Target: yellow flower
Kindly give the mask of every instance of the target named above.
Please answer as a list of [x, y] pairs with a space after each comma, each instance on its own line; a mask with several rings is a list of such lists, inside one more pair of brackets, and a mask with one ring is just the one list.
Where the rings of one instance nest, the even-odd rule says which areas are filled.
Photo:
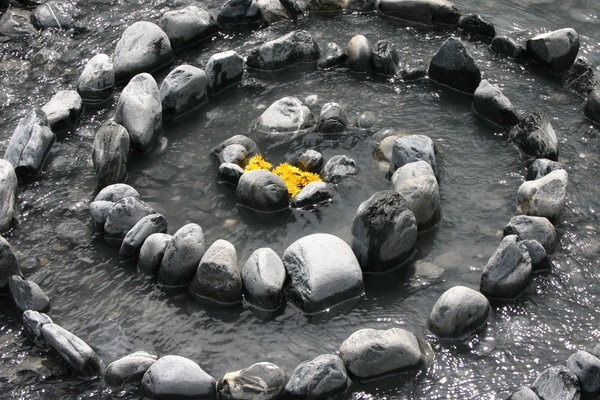
[[247, 163], [245, 167], [244, 172], [245, 172], [256, 169], [265, 169], [269, 170], [272, 166], [270, 163], [265, 160], [264, 159], [261, 154], [256, 154], [250, 158]]

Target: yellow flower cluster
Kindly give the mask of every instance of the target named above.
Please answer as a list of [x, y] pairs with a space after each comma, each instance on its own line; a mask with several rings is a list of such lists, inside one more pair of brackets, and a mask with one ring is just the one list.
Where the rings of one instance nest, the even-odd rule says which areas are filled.
[[291, 198], [309, 183], [315, 181], [321, 181], [321, 178], [319, 174], [304, 171], [297, 167], [293, 166], [288, 163], [282, 163], [271, 170], [272, 165], [263, 158], [261, 154], [256, 154], [249, 159], [244, 170], [244, 172], [256, 169], [266, 169], [279, 176], [280, 176], [286, 185]]

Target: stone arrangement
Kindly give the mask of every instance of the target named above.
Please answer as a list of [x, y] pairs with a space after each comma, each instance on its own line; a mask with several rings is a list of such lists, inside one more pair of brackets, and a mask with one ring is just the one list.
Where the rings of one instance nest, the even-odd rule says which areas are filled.
[[[522, 162], [528, 167], [527, 180], [517, 190], [515, 215], [504, 229], [505, 236], [483, 269], [479, 291], [461, 286], [450, 287], [435, 303], [428, 321], [429, 330], [440, 338], [460, 339], [471, 336], [486, 324], [492, 301], [515, 299], [525, 290], [534, 272], [552, 267], [549, 255], [555, 250], [557, 238], [553, 223], [558, 222], [566, 200], [568, 175], [559, 162], [559, 140], [547, 116], [534, 112], [522, 118], [499, 88], [482, 78], [478, 65], [459, 37], [447, 38], [428, 66], [420, 59], [402, 65], [392, 43], [384, 39], [373, 44], [362, 34], [352, 38], [345, 49], [334, 42], [319, 46], [307, 31], [298, 30], [253, 48], [245, 57], [232, 50], [212, 55], [203, 69], [189, 65], [176, 66], [159, 86], [151, 73], [172, 64], [173, 49], [185, 48], [207, 38], [228, 25], [261, 25], [283, 20], [295, 21], [305, 13], [295, 1], [227, 0], [215, 18], [196, 5], [166, 12], [157, 24], [141, 20], [126, 28], [111, 57], [103, 54], [93, 55], [83, 70], [76, 90], [59, 91], [44, 107], [30, 112], [19, 123], [0, 162], [0, 231], [9, 230], [16, 215], [17, 178], [40, 172], [55, 138], [55, 133], [77, 124], [83, 103], [102, 104], [111, 96], [116, 81], [127, 83], [120, 95], [113, 120], [107, 121], [97, 130], [92, 157], [100, 191], [89, 206], [93, 221], [104, 233], [105, 240], [119, 246], [119, 260], [137, 263], [140, 272], [155, 277], [162, 288], [187, 290], [194, 299], [211, 306], [226, 307], [246, 301], [259, 310], [276, 310], [289, 300], [305, 313], [318, 313], [363, 296], [363, 274], [384, 272], [406, 266], [411, 260], [417, 235], [438, 223], [440, 204], [436, 150], [430, 137], [383, 129], [372, 136], [378, 140], [377, 159], [389, 164], [390, 185], [361, 203], [352, 222], [352, 245], [330, 234], [312, 234], [290, 244], [281, 257], [269, 248], [257, 249], [241, 267], [233, 244], [221, 238], [208, 246], [200, 226], [191, 222], [169, 236], [167, 218], [153, 210], [126, 181], [128, 152], [150, 153], [162, 137], [163, 123], [189, 113], [242, 78], [244, 70], [279, 70], [298, 63], [313, 63], [324, 69], [346, 66], [356, 73], [372, 72], [405, 80], [425, 78], [471, 95], [473, 111], [488, 122], [510, 129], [510, 140], [518, 147]], [[428, 342], [403, 329], [359, 329], [340, 345], [338, 354], [325, 354], [299, 364], [289, 377], [276, 365], [262, 361], [215, 380], [194, 361], [175, 355], [158, 356], [139, 351], [103, 366], [99, 356], [84, 341], [53, 322], [46, 313], [51, 302], [36, 283], [24, 279], [10, 244], [0, 236], [0, 292], [9, 291], [33, 340], [46, 342], [63, 358], [75, 375], [84, 378], [102, 376], [107, 386], [139, 385], [144, 395], [154, 399], [171, 397], [236, 399], [329, 398], [344, 393], [350, 380], [363, 380], [429, 367], [434, 353]], [[555, 72], [567, 88], [588, 99], [583, 112], [591, 120], [600, 122], [600, 93], [589, 65], [577, 57], [580, 37], [570, 27], [535, 36], [523, 45], [496, 33], [493, 25], [477, 14], [461, 18], [460, 10], [447, 0], [382, 0], [376, 3], [329, 1], [310, 1], [310, 12], [374, 12], [412, 24], [458, 28], [461, 32], [490, 41], [491, 50], [519, 60], [528, 60]], [[325, 160], [316, 150], [308, 149], [293, 162], [302, 171], [321, 174], [322, 180], [309, 183], [291, 197], [284, 180], [267, 169], [243, 170], [251, 157], [259, 153], [259, 145], [249, 137], [237, 134], [212, 150], [222, 181], [235, 185], [238, 205], [260, 212], [278, 212], [287, 209], [313, 207], [335, 198], [336, 185], [361, 171], [355, 161], [343, 154]], [[332, 136], [373, 126], [368, 115], [362, 115], [353, 127], [340, 104], [327, 102], [316, 117], [302, 100], [285, 96], [266, 109], [253, 127], [258, 142], [270, 145], [288, 142], [310, 131]], [[600, 349], [574, 352], [565, 366], [547, 368], [530, 387], [519, 388], [510, 399], [579, 399], [580, 394], [591, 396], [600, 394]], [[7, 35], [27, 35], [41, 28], [73, 29], [77, 10], [67, 2], [49, 1], [32, 12], [8, 8], [0, 21], [0, 33]]]

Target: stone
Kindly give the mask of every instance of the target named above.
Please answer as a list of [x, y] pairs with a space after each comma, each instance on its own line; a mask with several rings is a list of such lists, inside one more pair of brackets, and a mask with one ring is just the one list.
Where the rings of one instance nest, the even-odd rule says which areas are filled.
[[82, 378], [92, 378], [101, 374], [102, 363], [100, 358], [90, 346], [77, 336], [58, 325], [53, 323], [48, 323], [43, 325], [41, 329], [43, 336], [48, 344], [58, 353], [75, 375]]
[[520, 150], [526, 157], [533, 158], [546, 158], [557, 162], [559, 153], [558, 144], [558, 139], [549, 119], [544, 114], [536, 113], [531, 113], [521, 120], [518, 125], [514, 126], [509, 133], [509, 138], [518, 146]]
[[214, 378], [204, 371], [198, 364], [191, 360], [177, 355], [167, 355], [160, 358], [150, 366], [142, 378], [141, 387], [142, 393], [149, 398], [162, 399], [184, 399], [182, 398], [212, 399], [216, 398], [215, 382]]
[[71, 29], [75, 27], [74, 19], [78, 13], [73, 3], [65, 1], [49, 1], [36, 7], [33, 12], [33, 19], [37, 25], [43, 28], [48, 28]]
[[30, 11], [11, 8], [5, 11], [4, 11], [0, 20], [0, 34], [8, 36], [24, 36], [36, 34], [37, 30], [31, 22], [32, 14]]
[[113, 57], [114, 71], [116, 80], [121, 82], [141, 73], [151, 73], [168, 65], [173, 61], [174, 56], [168, 36], [160, 27], [153, 23], [145, 21], [138, 21], [126, 28], [116, 45]]
[[322, 177], [323, 181], [335, 184], [339, 183], [347, 177], [357, 175], [358, 171], [355, 161], [346, 155], [336, 155], [329, 159], [323, 168]]
[[299, 16], [303, 15], [304, 13], [302, 9], [299, 5], [295, 0], [280, 0], [281, 5], [283, 6], [287, 13], [289, 18], [294, 22], [296, 22]]
[[255, 69], [268, 70], [276, 70], [283, 69], [298, 63], [306, 63], [318, 60], [320, 53], [319, 47], [309, 33], [303, 30], [298, 30], [289, 33], [277, 39], [266, 42], [250, 50], [246, 61], [247, 65]]
[[579, 35], [573, 28], [565, 28], [537, 35], [526, 42], [527, 52], [529, 57], [543, 66], [551, 68], [554, 72], [559, 73], [567, 69], [572, 66], [577, 56], [579, 48]]
[[338, 103], [330, 102], [323, 105], [317, 123], [317, 131], [323, 133], [339, 133], [345, 131], [348, 124], [346, 113], [342, 107]]
[[424, 60], [420, 59], [416, 59], [414, 60], [410, 60], [405, 63], [402, 67], [400, 74], [404, 81], [409, 81], [424, 78], [427, 74], [428, 69], [426, 64]]
[[254, 127], [257, 137], [266, 142], [272, 144], [276, 144], [288, 142], [292, 140], [309, 128], [315, 126], [315, 119], [309, 108], [298, 99], [294, 97], [284, 97], [271, 104], [262, 114], [258, 119]]
[[594, 89], [590, 94], [586, 101], [584, 108], [584, 112], [585, 116], [596, 123], [600, 123], [600, 89]]
[[393, 44], [387, 40], [380, 40], [373, 46], [371, 54], [372, 58], [372, 61], [375, 72], [383, 75], [392, 76], [396, 75], [399, 69], [400, 57]]
[[366, 111], [359, 114], [356, 118], [355, 124], [358, 128], [363, 129], [369, 132], [375, 132], [378, 128], [378, 122], [376, 115], [370, 111]]
[[120, 244], [123, 239], [129, 231], [134, 226], [143, 218], [148, 215], [156, 213], [148, 204], [135, 197], [126, 197], [117, 201], [108, 213], [104, 227], [105, 239], [110, 242], [114, 242]]
[[458, 25], [460, 19], [461, 13], [454, 4], [446, 0], [380, 0], [376, 6], [376, 10], [385, 15], [407, 21], [430, 26], [439, 25], [445, 26], [447, 25], [454, 26]]
[[348, 12], [357, 13], [368, 13], [373, 12], [375, 8], [376, 2], [375, 0], [349, 0], [346, 9]]
[[246, 207], [259, 212], [276, 212], [288, 208], [289, 204], [289, 196], [287, 188], [281, 177], [267, 170], [261, 169], [247, 171], [242, 175], [238, 183], [236, 194], [236, 200], [238, 205]]
[[345, 9], [347, 4], [347, 0], [309, 0], [308, 4], [308, 8], [311, 12], [316, 13], [328, 13], [341, 12]]
[[309, 149], [299, 156], [299, 157], [295, 163], [297, 167], [304, 171], [311, 172], [319, 172], [324, 164], [324, 160], [323, 155], [319, 152], [315, 150]]
[[112, 184], [123, 182], [127, 174], [127, 166], [130, 144], [129, 134], [123, 126], [109, 120], [102, 125], [97, 131], [93, 145], [92, 159], [97, 178], [97, 187], [102, 188]]
[[237, 186], [241, 177], [244, 173], [244, 169], [237, 164], [233, 163], [226, 162], [219, 165], [219, 174], [220, 178], [227, 182]]
[[394, 135], [385, 137], [380, 141], [375, 150], [374, 156], [375, 160], [390, 163], [392, 157], [395, 140], [401, 136], [397, 131]]
[[579, 380], [583, 394], [595, 395], [600, 394], [600, 359], [593, 355], [585, 351], [577, 351], [568, 358], [567, 362], [567, 366], [571, 372], [575, 374]]
[[515, 108], [508, 99], [501, 91], [498, 86], [490, 84], [487, 80], [483, 79], [475, 91], [473, 97], [472, 107], [476, 114], [493, 123], [500, 126], [513, 126], [519, 124], [519, 117]]
[[541, 374], [536, 379], [531, 386], [531, 388], [541, 400], [580, 400], [580, 391], [579, 382], [577, 376], [563, 366], [555, 366], [547, 369]]
[[4, 237], [0, 236], [0, 293], [6, 293], [9, 285], [9, 281], [12, 276], [15, 275], [21, 276], [22, 274], [20, 270], [19, 264], [9, 243]]
[[142, 246], [147, 238], [151, 235], [157, 233], [166, 233], [168, 224], [166, 219], [162, 214], [154, 213], [146, 216], [139, 220], [127, 233], [124, 238], [119, 251], [119, 259], [122, 261], [126, 261], [137, 260]]
[[348, 382], [348, 376], [345, 365], [341, 358], [336, 355], [330, 354], [323, 354], [311, 360], [305, 361], [298, 365], [292, 373], [289, 380], [285, 386], [286, 398], [295, 399], [327, 399], [334, 398], [347, 390]]
[[162, 135], [162, 108], [158, 85], [152, 76], [147, 73], [142, 73], [132, 78], [122, 92], [118, 101], [114, 120], [128, 131], [130, 139], [131, 149], [147, 154], [154, 147], [158, 140]]
[[280, 398], [285, 386], [285, 372], [280, 368], [274, 364], [267, 362], [259, 362], [241, 370], [227, 373], [220, 379], [217, 385], [218, 398], [222, 400], [275, 400]]
[[126, 197], [131, 197], [140, 198], [139, 192], [129, 185], [122, 183], [117, 183], [105, 187], [98, 193], [94, 199], [94, 202], [99, 201], [106, 201], [115, 203], [122, 199]]
[[97, 54], [90, 59], [86, 64], [79, 78], [77, 89], [84, 102], [93, 103], [102, 103], [108, 100], [112, 95], [115, 82], [115, 77], [113, 65], [111, 58], [105, 54]]
[[322, 233], [317, 233], [300, 238], [289, 246], [285, 251], [282, 258], [287, 274], [289, 282], [288, 288], [291, 299], [306, 313], [316, 313], [324, 311], [333, 306], [356, 299], [363, 294], [363, 281], [360, 266], [350, 246], [341, 239], [333, 235]]
[[219, 156], [219, 161], [222, 163], [231, 163], [236, 164], [241, 167], [246, 161], [248, 154], [247, 150], [243, 145], [239, 144], [231, 144], [223, 149]]
[[473, 289], [462, 286], [454, 286], [443, 293], [438, 299], [434, 305], [430, 314], [428, 322], [429, 329], [437, 336], [443, 338], [462, 338], [475, 332], [485, 325], [489, 313], [491, 309], [488, 299], [481, 293]]
[[10, 162], [15, 169], [15, 173], [19, 176], [30, 174], [37, 174], [42, 168], [49, 154], [55, 139], [55, 135], [48, 126], [48, 122], [46, 114], [41, 109], [34, 109], [23, 117], [20, 121], [12, 135], [9, 142], [4, 155], [4, 159]]
[[256, 0], [260, 11], [261, 20], [267, 24], [272, 24], [279, 21], [291, 19], [288, 15], [287, 11], [279, 0]]
[[9, 229], [17, 215], [17, 210], [16, 205], [18, 185], [17, 177], [13, 165], [9, 162], [3, 159], [0, 159], [0, 233]]
[[103, 232], [105, 223], [111, 208], [114, 206], [114, 202], [106, 201], [102, 200], [100, 201], [93, 201], [90, 205], [90, 214], [94, 222], [98, 226], [96, 227], [100, 228]]
[[553, 253], [559, 241], [554, 227], [550, 221], [544, 217], [521, 215], [512, 217], [512, 218], [504, 229], [504, 235], [516, 235], [522, 240], [534, 240], [540, 243], [548, 253]]
[[157, 275], [168, 244], [172, 241], [172, 236], [164, 233], [153, 233], [145, 239], [140, 250], [137, 265], [139, 271], [148, 276], [153, 277]]
[[357, 35], [352, 37], [348, 44], [346, 52], [347, 54], [349, 69], [354, 72], [363, 73], [370, 69], [372, 64], [372, 49], [369, 41], [364, 35]]
[[405, 199], [407, 207], [413, 212], [419, 230], [427, 229], [436, 224], [439, 218], [440, 210], [440, 197], [438, 184], [433, 171], [429, 163], [421, 160], [407, 164], [397, 169], [392, 176], [391, 181], [391, 188], [398, 193]]
[[321, 203], [327, 202], [335, 197], [336, 193], [335, 189], [332, 184], [320, 181], [314, 181], [309, 183], [305, 186], [292, 198], [290, 203], [291, 207], [299, 209], [313, 207]]
[[404, 135], [396, 138], [393, 145], [389, 173], [392, 174], [399, 168], [409, 163], [417, 161], [426, 161], [431, 167], [435, 175], [437, 175], [437, 165], [435, 155], [435, 150], [433, 142], [428, 136], [422, 135]]
[[159, 20], [158, 25], [165, 33], [169, 39], [171, 46], [175, 49], [183, 48], [194, 44], [210, 37], [218, 32], [218, 26], [210, 13], [206, 10], [195, 5], [191, 5], [180, 9], [165, 12]]
[[598, 358], [600, 358], [600, 342], [599, 344], [595, 344], [597, 345], [592, 349], [589, 352], [589, 353]]
[[157, 360], [157, 356], [148, 353], [144, 351], [139, 351], [116, 360], [109, 364], [105, 370], [103, 375], [104, 381], [109, 387], [118, 388], [128, 385], [136, 385], [140, 384], [145, 373]]
[[340, 47], [337, 43], [331, 42], [326, 45], [325, 49], [321, 52], [321, 56], [317, 62], [317, 67], [324, 69], [328, 69], [345, 64], [347, 62], [348, 58], [346, 51]]
[[32, 340], [38, 344], [43, 343], [42, 327], [46, 324], [50, 324], [54, 322], [47, 314], [32, 310], [25, 310], [22, 316], [23, 320], [23, 324], [25, 331], [30, 336]]
[[523, 59], [526, 55], [526, 49], [525, 45], [516, 43], [513, 39], [507, 36], [501, 35], [497, 35], [492, 39], [491, 46], [492, 51], [516, 59]]
[[481, 79], [481, 72], [475, 61], [461, 40], [450, 36], [442, 45], [430, 62], [428, 73], [430, 79], [459, 91], [471, 94], [476, 90], [480, 83]]
[[34, 282], [29, 280], [24, 280], [20, 275], [12, 275], [9, 280], [9, 285], [13, 300], [17, 307], [22, 311], [31, 310], [41, 312], [48, 310], [50, 306], [50, 301], [48, 297], [38, 285]]
[[53, 131], [59, 131], [74, 125], [78, 120], [82, 110], [82, 105], [83, 105], [81, 97], [76, 90], [65, 90], [57, 92], [41, 109], [46, 113], [48, 120], [48, 124]]
[[234, 85], [242, 80], [244, 60], [237, 52], [231, 50], [211, 55], [207, 63], [205, 69], [207, 80], [207, 86], [208, 92], [212, 95], [216, 94], [230, 86]]
[[524, 182], [519, 188], [517, 194], [517, 215], [525, 215], [545, 217], [551, 220], [558, 220], [566, 203], [566, 195], [568, 183], [568, 173], [564, 170], [557, 170], [537, 180]]
[[257, 24], [261, 22], [260, 15], [260, 10], [256, 1], [254, 0], [227, 0], [220, 9], [217, 18], [217, 24], [222, 25]]
[[225, 148], [233, 144], [239, 144], [243, 146], [248, 154], [258, 153], [258, 146], [254, 140], [244, 135], [236, 135], [222, 142], [211, 150], [211, 154], [218, 158], [219, 164], [223, 163], [223, 158], [221, 154]]
[[528, 387], [521, 387], [507, 398], [507, 400], [539, 400], [539, 397]]
[[194, 223], [190, 223], [180, 228], [173, 236], [167, 245], [162, 258], [158, 274], [158, 283], [163, 286], [168, 287], [178, 287], [187, 286], [194, 278], [198, 266], [205, 252], [205, 240], [202, 228], [198, 225]]
[[207, 98], [207, 78], [205, 73], [202, 69], [189, 65], [180, 65], [171, 71], [163, 81], [160, 86], [159, 92], [162, 107], [163, 119], [170, 119], [184, 115], [199, 107], [202, 102]]
[[277, 310], [284, 304], [283, 291], [285, 282], [286, 274], [285, 268], [281, 259], [272, 249], [267, 247], [255, 250], [250, 256], [242, 268], [241, 273], [243, 288], [243, 293], [246, 300], [255, 307], [266, 310]]
[[532, 265], [530, 256], [527, 247], [516, 235], [509, 235], [504, 237], [500, 244], [488, 261], [483, 270], [480, 283], [480, 292], [488, 298], [501, 299], [513, 299], [518, 297], [527, 287], [531, 278]]
[[542, 245], [538, 241], [534, 240], [523, 240], [522, 242], [526, 247], [530, 256], [532, 265], [532, 271], [550, 270], [552, 266], [549, 259], [546, 251]]
[[480, 15], [475, 15], [471, 14], [461, 19], [458, 25], [460, 29], [470, 34], [490, 38], [492, 38], [496, 36], [495, 26], [489, 21]]
[[377, 192], [367, 200], [359, 205], [352, 223], [352, 248], [364, 272], [382, 273], [401, 265], [412, 256], [417, 236], [417, 226], [414, 214], [408, 209], [405, 201], [398, 193], [389, 190]]
[[[348, 337], [341, 345], [339, 349], [340, 356], [346, 366], [348, 372], [359, 379], [366, 379], [378, 377], [402, 371], [419, 369], [425, 361], [421, 349], [421, 344], [418, 338], [412, 333], [406, 330], [398, 328], [393, 328], [385, 330], [377, 330], [368, 328], [358, 330]], [[428, 344], [423, 344], [428, 347]]]
[[595, 75], [593, 67], [583, 58], [577, 58], [571, 67], [561, 73], [560, 78], [566, 88], [583, 97], [585, 97], [598, 87], [598, 81]]
[[536, 159], [527, 167], [527, 171], [525, 179], [529, 181], [530, 180], [535, 180], [547, 175], [551, 172], [556, 170], [563, 169], [562, 165], [558, 162], [543, 158]]

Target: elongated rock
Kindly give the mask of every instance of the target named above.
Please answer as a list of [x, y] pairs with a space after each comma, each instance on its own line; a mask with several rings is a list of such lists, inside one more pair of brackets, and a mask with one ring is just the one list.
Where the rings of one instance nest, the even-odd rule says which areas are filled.
[[172, 236], [164, 233], [154, 233], [146, 238], [140, 250], [138, 261], [138, 270], [148, 276], [156, 276], [158, 272], [167, 247], [172, 240]]
[[198, 364], [191, 360], [180, 356], [172, 355], [167, 355], [160, 358], [150, 366], [142, 378], [141, 389], [145, 396], [155, 399], [215, 399], [216, 395], [214, 378], [205, 372]]
[[285, 268], [281, 259], [271, 248], [259, 248], [252, 253], [244, 265], [241, 272], [244, 296], [247, 301], [253, 305], [262, 309], [269, 310], [275, 310], [281, 307], [283, 303], [283, 292], [286, 275]]
[[57, 324], [51, 323], [42, 325], [42, 333], [45, 339], [50, 346], [57, 351], [73, 372], [78, 376], [84, 378], [89, 378], [97, 376], [101, 373], [101, 359], [88, 344], [81, 339]]
[[349, 67], [351, 71], [362, 73], [367, 71], [372, 66], [372, 49], [369, 41], [364, 35], [357, 35], [352, 37], [348, 44], [346, 53], [347, 55]]
[[288, 208], [289, 204], [289, 196], [287, 187], [281, 177], [267, 170], [260, 169], [245, 172], [240, 178], [236, 192], [236, 200], [239, 205], [260, 212], [276, 212]]
[[490, 84], [487, 80], [483, 79], [477, 88], [474, 93], [472, 105], [476, 114], [497, 125], [504, 126], [513, 126], [519, 123], [519, 117], [514, 107], [508, 99], [496, 85]]
[[382, 0], [376, 3], [377, 10], [385, 15], [409, 21], [426, 25], [458, 25], [461, 14], [457, 7], [451, 2], [444, 0]]
[[13, 220], [16, 216], [17, 211], [16, 208], [16, 202], [18, 185], [17, 178], [13, 165], [9, 162], [3, 159], [0, 159], [0, 233], [6, 231], [12, 224]]
[[113, 184], [121, 182], [125, 179], [127, 172], [127, 163], [129, 154], [130, 142], [129, 134], [125, 128], [113, 121], [107, 121], [97, 131], [93, 145], [92, 159], [97, 178], [97, 186], [101, 188]]
[[158, 280], [158, 284], [168, 287], [178, 287], [188, 285], [193, 279], [199, 264], [205, 252], [205, 238], [201, 227], [193, 222], [182, 227], [174, 234], [172, 239], [166, 247], [159, 271]]
[[4, 237], [0, 236], [0, 293], [5, 293], [8, 288], [10, 278], [14, 275], [22, 276], [19, 266], [18, 262], [10, 245], [8, 241]]
[[112, 241], [120, 243], [129, 231], [141, 219], [148, 215], [156, 213], [148, 204], [135, 197], [125, 197], [115, 203], [108, 213], [105, 225], [104, 224], [105, 238], [108, 241]]
[[396, 138], [393, 143], [389, 172], [392, 174], [399, 168], [406, 164], [421, 160], [429, 163], [435, 175], [437, 175], [437, 164], [435, 154], [435, 150], [433, 142], [431, 138], [425, 135], [405, 135]]
[[50, 301], [48, 297], [39, 286], [34, 282], [29, 280], [25, 280], [18, 275], [13, 275], [9, 281], [9, 285], [13, 300], [17, 306], [22, 311], [31, 310], [41, 312], [46, 311], [50, 305]]
[[108, 365], [104, 372], [104, 381], [108, 386], [116, 388], [121, 387], [127, 384], [132, 385], [136, 385], [140, 383], [145, 373], [157, 360], [157, 356], [148, 353], [144, 351], [138, 351], [114, 361]]
[[509, 235], [513, 234], [518, 236], [522, 240], [534, 240], [540, 243], [548, 253], [552, 253], [557, 245], [558, 241], [557, 235], [554, 227], [550, 221], [545, 217], [541, 217], [522, 215], [512, 217], [512, 218], [504, 229], [504, 235]]
[[122, 242], [119, 252], [119, 259], [123, 261], [128, 261], [137, 259], [141, 248], [147, 238], [151, 235], [157, 233], [166, 233], [167, 229], [167, 219], [161, 214], [156, 213], [148, 215], [139, 220], [127, 233]]
[[296, 137], [304, 130], [315, 125], [315, 119], [309, 108], [297, 98], [288, 96], [280, 99], [276, 101], [267, 108], [257, 120], [255, 127], [258, 136], [265, 141], [271, 144], [282, 143], [290, 141]]
[[275, 70], [282, 69], [301, 62], [312, 62], [318, 60], [320, 55], [320, 51], [318, 46], [310, 34], [306, 31], [298, 30], [289, 33], [277, 39], [265, 43], [251, 50], [246, 61], [247, 65], [253, 68], [265, 70]]
[[23, 320], [23, 325], [26, 331], [31, 338], [38, 344], [42, 344], [44, 339], [42, 333], [42, 328], [45, 324], [49, 324], [53, 323], [52, 319], [46, 314], [31, 310], [24, 311], [22, 316]]

